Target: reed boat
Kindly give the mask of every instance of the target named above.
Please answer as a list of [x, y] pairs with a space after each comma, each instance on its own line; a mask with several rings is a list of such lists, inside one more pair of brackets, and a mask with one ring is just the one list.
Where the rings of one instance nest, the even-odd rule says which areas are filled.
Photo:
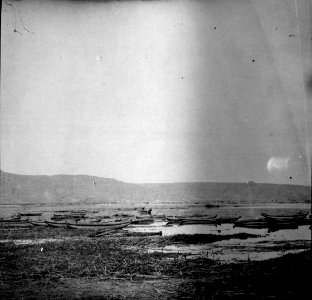
[[192, 216], [188, 217], [178, 216], [167, 216], [166, 218], [169, 223], [178, 223], [182, 222], [186, 223], [189, 222], [189, 223], [198, 221], [199, 222], [203, 223], [207, 222], [208, 223], [213, 220], [218, 216], [216, 215], [210, 216], [206, 215], [204, 216]]
[[45, 221], [48, 225], [49, 226], [55, 228], [63, 228], [67, 227], [67, 226], [66, 222], [62, 222], [50, 221]]
[[272, 223], [298, 223], [301, 221], [305, 220], [308, 214], [309, 213], [300, 213], [289, 215], [271, 214], [265, 213], [261, 213], [261, 215], [265, 218], [267, 222]]
[[212, 219], [201, 219], [203, 220], [197, 219], [198, 220], [194, 219], [196, 220], [181, 220], [179, 224], [180, 225], [190, 225], [209, 224], [216, 225], [215, 221]]
[[159, 215], [155, 214], [157, 215], [153, 215], [151, 216], [155, 219], [159, 219], [164, 220], [166, 219], [166, 215], [162, 214], [164, 215]]
[[165, 219], [170, 223], [179, 223], [181, 221], [180, 217], [174, 216], [166, 216]]
[[278, 224], [269, 224], [268, 227], [268, 232], [273, 232], [285, 229], [298, 229], [298, 224], [294, 223], [280, 223]]
[[148, 232], [148, 231], [141, 232], [127, 231], [126, 230], [126, 235], [129, 236], [140, 236], [138, 237], [143, 236], [162, 236], [162, 231], [156, 231], [158, 232], [152, 231]]
[[234, 223], [240, 219], [241, 217], [239, 216], [237, 217], [221, 217], [214, 219], [214, 223], [217, 224], [229, 224]]
[[28, 220], [27, 222], [31, 224], [31, 225], [38, 226], [48, 227], [49, 225], [44, 221], [32, 221]]
[[14, 222], [13, 221], [7, 222], [1, 222], [0, 224], [0, 228], [30, 228], [33, 226], [26, 221], [20, 221], [18, 220]]
[[74, 223], [67, 221], [65, 221], [68, 227], [72, 229], [88, 229], [103, 230], [107, 229], [109, 230], [114, 229], [118, 229], [123, 228], [127, 226], [131, 223], [131, 220], [127, 220], [125, 221], [115, 222], [95, 223]]
[[131, 224], [139, 225], [142, 224], [150, 224], [154, 223], [154, 219], [152, 218], [148, 218], [144, 219], [135, 219], [131, 221]]
[[140, 215], [142, 216], [139, 215], [134, 217], [137, 219], [150, 219], [154, 217], [150, 215], [142, 215], [144, 216]]
[[252, 228], [259, 229], [268, 228], [268, 224], [265, 218], [258, 218], [256, 219], [241, 219], [234, 222], [234, 227]]
[[183, 221], [206, 221], [215, 219], [217, 216], [218, 215], [215, 215], [211, 216], [200, 216], [196, 217], [198, 216], [194, 217], [180, 217], [180, 220]]
[[31, 212], [27, 213], [18, 213], [18, 215], [22, 217], [23, 216], [40, 216], [44, 213], [40, 212], [42, 213], [38, 212]]
[[1, 218], [0, 220], [0, 224], [2, 222], [18, 222], [19, 221], [21, 217], [19, 216], [15, 216], [17, 217], [8, 218], [10, 219], [5, 219]]

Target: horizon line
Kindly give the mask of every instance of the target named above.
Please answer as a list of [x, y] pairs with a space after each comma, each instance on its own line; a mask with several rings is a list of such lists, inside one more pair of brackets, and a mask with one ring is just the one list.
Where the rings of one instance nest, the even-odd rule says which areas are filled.
[[22, 174], [4, 171], [0, 168], [0, 172], [19, 176], [31, 176], [35, 177], [44, 176], [48, 177], [59, 176], [81, 176], [94, 177], [103, 179], [107, 179], [116, 181], [131, 184], [143, 185], [152, 184], [178, 184], [199, 183], [217, 183], [242, 184], [261, 184], [280, 185], [284, 185], [301, 186], [310, 187], [311, 189], [311, 184], [309, 185], [300, 184], [282, 183], [257, 182], [257, 181], [252, 180], [246, 181], [179, 181], [157, 182], [130, 182], [121, 180], [111, 177], [103, 177], [95, 175], [81, 174], [68, 174], [60, 173], [51, 175], [43, 174]]

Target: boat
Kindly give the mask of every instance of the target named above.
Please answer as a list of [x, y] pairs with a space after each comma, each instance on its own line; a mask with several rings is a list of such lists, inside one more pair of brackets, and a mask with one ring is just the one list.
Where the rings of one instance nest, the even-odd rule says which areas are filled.
[[45, 221], [48, 225], [49, 226], [55, 228], [63, 228], [67, 227], [67, 226], [66, 222], [61, 222], [49, 221]]
[[95, 223], [89, 223], [91, 222], [85, 223], [74, 223], [67, 221], [65, 221], [68, 227], [72, 229], [90, 229], [103, 230], [107, 229], [109, 230], [114, 229], [118, 229], [123, 228], [127, 226], [131, 223], [131, 220], [124, 220], [126, 221], [115, 222]]
[[176, 216], [166, 216], [165, 219], [170, 223], [179, 223], [181, 220], [181, 218]]
[[[167, 216], [166, 219], [169, 223], [179, 223], [183, 222], [185, 225], [186, 223], [190, 224], [209, 223], [217, 217], [217, 215], [210, 216], [206, 215], [204, 216], [192, 216], [188, 217], [178, 216]], [[198, 222], [199, 223], [194, 223], [194, 222]]]
[[214, 220], [212, 219], [195, 219], [193, 220], [181, 220], [179, 224], [180, 225], [188, 225], [205, 224], [210, 224], [214, 225], [216, 224]]
[[0, 224], [0, 228], [30, 228], [33, 226], [26, 221], [22, 221], [16, 220], [18, 221], [1, 222]]
[[152, 211], [152, 209], [151, 208], [147, 210], [147, 209], [143, 207], [144, 208], [139, 208], [137, 211], [141, 214], [146, 214], [144, 215], [149, 214], [150, 215]]
[[298, 229], [298, 224], [292, 223], [280, 223], [276, 224], [270, 223], [272, 224], [268, 224], [268, 233], [273, 232], [274, 232], [285, 229]]
[[148, 231], [140, 232], [126, 231], [126, 235], [129, 236], [140, 236], [138, 237], [143, 236], [162, 236], [162, 231], [156, 231], [158, 232], [153, 231], [147, 232]]
[[139, 225], [142, 224], [150, 224], [154, 223], [154, 219], [152, 218], [148, 218], [144, 219], [136, 219], [131, 221], [131, 224]]
[[259, 229], [268, 228], [268, 224], [265, 218], [259, 218], [255, 219], [241, 219], [234, 222], [234, 227], [238, 227], [249, 228]]
[[39, 226], [46, 227], [49, 225], [44, 221], [32, 221], [28, 220], [27, 222], [35, 226]]
[[153, 218], [151, 215], [147, 216], [148, 215], [139, 216], [141, 215], [137, 216], [134, 218], [139, 219], [149, 219]]
[[153, 215], [151, 216], [155, 219], [166, 220], [166, 215], [162, 214], [164, 215], [159, 215], [155, 214], [157, 215]]
[[42, 213], [38, 212], [30, 212], [28, 213], [18, 213], [18, 215], [22, 217], [23, 216], [28, 216], [26, 217], [31, 216], [40, 216], [44, 213], [40, 212]]
[[261, 213], [261, 215], [265, 218], [267, 222], [272, 223], [300, 223], [298, 222], [305, 220], [308, 214], [309, 213], [300, 213], [289, 215], [271, 214], [265, 213]]
[[239, 216], [237, 217], [220, 217], [213, 220], [214, 223], [217, 224], [229, 224], [234, 223], [240, 219], [241, 217]]
[[202, 216], [186, 217], [180, 217], [180, 220], [184, 222], [187, 221], [208, 221], [216, 218], [217, 216], [218, 215], [214, 215], [212, 216]]
[[21, 217], [19, 216], [15, 216], [17, 217], [13, 217], [9, 219], [5, 219], [1, 218], [0, 220], [0, 224], [2, 222], [18, 222], [19, 221]]

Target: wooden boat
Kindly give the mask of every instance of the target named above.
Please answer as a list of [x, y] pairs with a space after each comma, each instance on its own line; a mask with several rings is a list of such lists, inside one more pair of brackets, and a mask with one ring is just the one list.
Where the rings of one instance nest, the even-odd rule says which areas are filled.
[[126, 236], [140, 236], [138, 237], [143, 236], [162, 236], [162, 231], [156, 231], [158, 232], [153, 231], [149, 232], [138, 232], [126, 231]]
[[37, 226], [48, 227], [49, 225], [44, 221], [32, 221], [28, 220], [27, 222], [35, 226]]
[[146, 219], [153, 218], [153, 217], [149, 215], [147, 215], [139, 216], [141, 215], [137, 216], [134, 218], [139, 219]]
[[145, 208], [141, 208], [137, 210], [139, 211], [138, 212], [141, 214], [151, 214], [152, 210], [151, 208], [147, 210]]
[[65, 221], [68, 227], [72, 229], [90, 229], [103, 230], [107, 229], [111, 230], [112, 229], [118, 229], [123, 228], [127, 226], [131, 223], [131, 220], [127, 220], [125, 221], [115, 222], [95, 223], [74, 223], [66, 221]]
[[194, 222], [199, 222], [197, 223], [196, 224], [205, 223], [209, 223], [217, 217], [217, 215], [212, 215], [214, 216], [194, 216], [186, 217], [180, 216], [166, 217], [167, 221], [170, 223], [179, 223], [183, 222], [184, 224], [188, 223], [189, 224], [195, 224]]
[[139, 225], [142, 224], [150, 224], [154, 223], [154, 219], [152, 218], [148, 218], [144, 219], [136, 219], [131, 221], [131, 224]]
[[268, 224], [265, 218], [259, 218], [257, 219], [244, 219], [238, 220], [234, 222], [234, 227], [238, 227], [249, 228], [259, 229], [268, 228]]
[[33, 226], [26, 221], [19, 221], [19, 220], [14, 222], [13, 221], [7, 222], [1, 222], [0, 224], [0, 228], [30, 228]]
[[67, 226], [66, 222], [61, 222], [49, 221], [45, 221], [48, 225], [49, 226], [55, 228], [66, 228]]
[[36, 212], [30, 212], [28, 213], [19, 213], [18, 215], [22, 216], [20, 217], [25, 216], [40, 216], [44, 213]]
[[241, 217], [239, 216], [237, 217], [220, 217], [213, 220], [214, 223], [217, 224], [229, 224], [234, 223], [240, 219]]
[[2, 222], [18, 222], [19, 221], [21, 217], [19, 216], [15, 216], [17, 217], [13, 217], [9, 219], [5, 219], [1, 218], [0, 220], [0, 224]]
[[179, 224], [180, 225], [189, 225], [210, 224], [216, 225], [215, 221], [211, 219], [201, 219], [203, 220], [197, 219], [198, 220], [194, 219], [196, 220], [181, 220]]
[[156, 219], [166, 220], [166, 215], [152, 215], [153, 218]]
[[168, 222], [171, 223], [177, 223], [181, 222], [181, 221], [180, 217], [172, 216], [167, 216], [165, 217]]
[[217, 216], [218, 215], [214, 215], [212, 216], [206, 216], [190, 217], [180, 217], [180, 220], [184, 222], [187, 221], [208, 221], [216, 218]]
[[298, 229], [298, 224], [292, 223], [283, 223], [275, 224], [271, 223], [273, 224], [268, 224], [268, 232], [273, 232], [285, 229]]
[[267, 222], [272, 223], [297, 223], [303, 220], [307, 217], [308, 213], [301, 213], [289, 215], [278, 215], [263, 213], [260, 214], [265, 218]]

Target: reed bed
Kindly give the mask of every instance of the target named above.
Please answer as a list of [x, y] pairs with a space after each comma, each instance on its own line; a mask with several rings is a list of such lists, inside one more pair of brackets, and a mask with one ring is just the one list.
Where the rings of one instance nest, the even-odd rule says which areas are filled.
[[[247, 261], [243, 263], [221, 264], [203, 257], [195, 259], [188, 259], [182, 255], [161, 253], [149, 254], [143, 251], [133, 251], [124, 249], [129, 245], [129, 239], [125, 238], [102, 240], [96, 239], [85, 241], [68, 241], [61, 243], [46, 243], [42, 245], [16, 245], [12, 243], [0, 244], [1, 269], [0, 274], [0, 295], [5, 299], [15, 298], [34, 299], [59, 298], [110, 299], [257, 299], [303, 299], [304, 293], [309, 292], [309, 274], [311, 266], [311, 259], [310, 252], [288, 255], [278, 259], [260, 262]], [[111, 282], [123, 288], [119, 294], [107, 289], [97, 298], [91, 288], [107, 286]], [[135, 239], [132, 244], [141, 245], [143, 250], [147, 238]], [[64, 282], [76, 283], [69, 291], [64, 288]], [[133, 294], [134, 284], [138, 290]], [[135, 282], [140, 282], [140, 289]], [[64, 292], [71, 293], [64, 297]], [[85, 297], [82, 296], [83, 285]], [[76, 291], [80, 291], [79, 298]], [[159, 286], [165, 287], [160, 290]]]

